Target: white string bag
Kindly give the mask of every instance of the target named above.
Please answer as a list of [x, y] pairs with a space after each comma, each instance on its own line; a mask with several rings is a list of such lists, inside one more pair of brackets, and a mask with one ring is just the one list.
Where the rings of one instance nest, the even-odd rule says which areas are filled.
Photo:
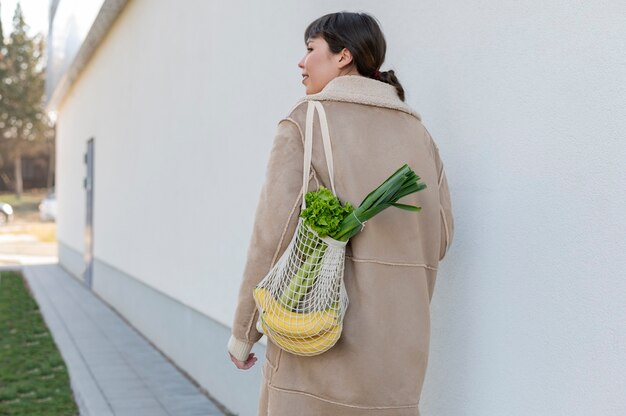
[[[257, 329], [283, 350], [297, 355], [310, 356], [321, 354], [334, 346], [341, 334], [343, 319], [349, 302], [343, 279], [346, 243], [328, 237], [320, 238], [314, 230], [304, 224], [303, 218], [299, 217], [296, 231], [286, 250], [266, 276], [255, 286], [253, 294], [259, 313]], [[303, 192], [302, 211], [306, 208], [306, 196], [310, 171], [313, 136], [313, 122], [315, 109], [319, 115], [322, 136], [332, 192], [335, 196], [332, 150], [325, 111], [321, 103], [316, 101], [308, 101], [304, 147]]]

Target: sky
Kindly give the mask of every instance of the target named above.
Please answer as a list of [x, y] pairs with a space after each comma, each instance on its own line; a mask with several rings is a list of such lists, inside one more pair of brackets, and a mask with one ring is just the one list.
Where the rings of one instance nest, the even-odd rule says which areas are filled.
[[[34, 35], [39, 32], [46, 34], [48, 27], [48, 18], [49, 0], [19, 0], [23, 12], [26, 24], [30, 26], [29, 34]], [[12, 20], [16, 5], [18, 0], [0, 0], [0, 8], [3, 29], [5, 37], [9, 35], [12, 29]]]

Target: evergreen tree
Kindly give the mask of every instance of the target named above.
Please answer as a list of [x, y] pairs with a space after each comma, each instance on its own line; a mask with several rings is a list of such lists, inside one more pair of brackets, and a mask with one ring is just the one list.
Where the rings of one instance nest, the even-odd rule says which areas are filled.
[[[6, 86], [5, 81], [7, 78], [8, 69], [6, 55], [6, 48], [2, 24], [2, 20], [0, 18], [0, 141], [4, 138], [4, 134], [8, 116], [8, 109], [6, 105]], [[0, 153], [0, 167], [3, 162], [2, 153]], [[0, 4], [0, 17], [1, 15], [1, 2]]]
[[[4, 55], [3, 56], [2, 51], [4, 47], [4, 36], [3, 32], [2, 21], [0, 17], [0, 62], [1, 61]], [[0, 4], [0, 15], [1, 17], [1, 2]]]
[[[4, 82], [7, 69], [5, 57], [6, 55], [6, 51], [2, 21], [0, 17], [0, 123], [2, 122], [2, 109], [3, 99], [2, 95]], [[2, 137], [2, 127], [0, 124], [0, 138]], [[0, 4], [0, 15], [1, 17], [1, 2]]]
[[21, 7], [18, 2], [14, 15], [12, 31], [5, 46], [6, 54], [2, 60], [6, 69], [2, 76], [1, 90], [2, 102], [0, 106], [0, 126], [3, 154], [14, 161], [14, 187], [18, 200], [23, 191], [21, 159], [23, 155], [28, 155], [33, 148], [34, 142], [44, 140], [51, 136], [51, 127], [44, 109], [45, 68], [43, 63], [44, 41], [41, 35], [30, 37], [28, 33], [28, 26], [25, 22]]

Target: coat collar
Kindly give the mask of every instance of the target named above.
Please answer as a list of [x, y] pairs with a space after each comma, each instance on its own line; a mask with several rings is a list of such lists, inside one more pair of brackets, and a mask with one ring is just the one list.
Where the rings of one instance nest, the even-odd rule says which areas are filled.
[[320, 93], [306, 95], [297, 102], [294, 108], [303, 102], [311, 100], [321, 101], [325, 100], [332, 101], [350, 102], [399, 110], [405, 112], [414, 116], [421, 121], [421, 115], [410, 107], [398, 97], [394, 86], [374, 79], [358, 75], [343, 75], [335, 78], [328, 83]]

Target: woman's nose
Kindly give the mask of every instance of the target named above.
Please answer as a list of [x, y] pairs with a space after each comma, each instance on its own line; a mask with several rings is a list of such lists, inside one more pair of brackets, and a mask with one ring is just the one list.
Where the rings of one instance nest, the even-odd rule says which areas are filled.
[[298, 63], [298, 67], [302, 69], [304, 69], [304, 56]]

